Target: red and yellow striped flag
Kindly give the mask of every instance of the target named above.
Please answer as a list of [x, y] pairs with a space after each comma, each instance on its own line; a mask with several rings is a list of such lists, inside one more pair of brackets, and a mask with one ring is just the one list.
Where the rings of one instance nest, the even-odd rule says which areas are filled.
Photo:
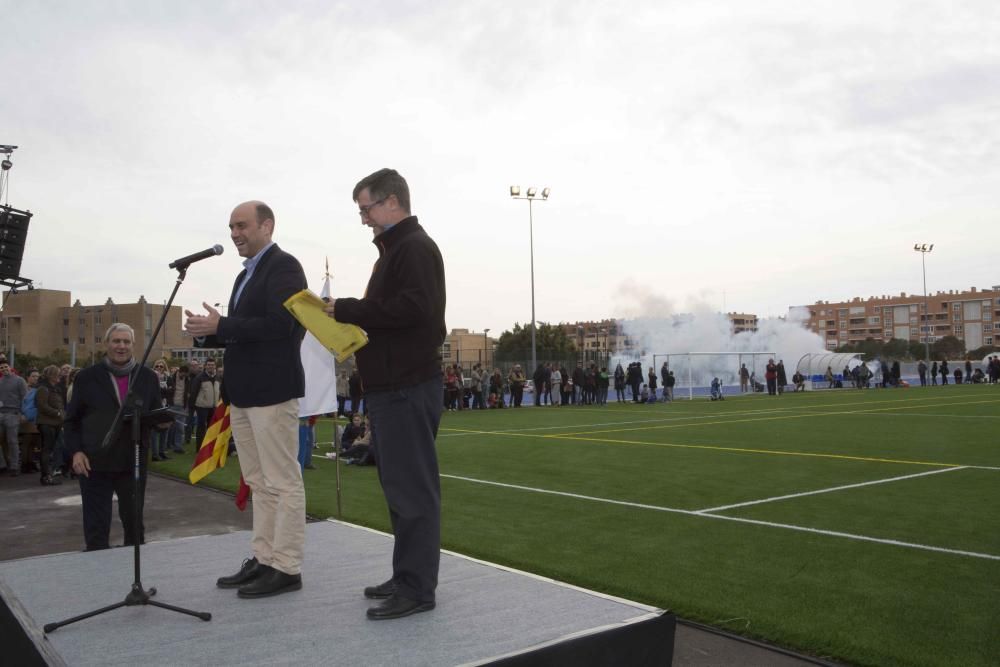
[[208, 474], [220, 467], [224, 467], [226, 462], [229, 442], [231, 435], [229, 405], [220, 401], [216, 407], [189, 474], [189, 480], [192, 484], [196, 484]]
[[[220, 401], [214, 412], [202, 443], [198, 451], [189, 476], [189, 480], [193, 485], [218, 468], [224, 467], [227, 459], [229, 443], [232, 434], [230, 422], [230, 410], [229, 405]], [[245, 510], [250, 494], [250, 489], [241, 474], [235, 503], [241, 511]]]

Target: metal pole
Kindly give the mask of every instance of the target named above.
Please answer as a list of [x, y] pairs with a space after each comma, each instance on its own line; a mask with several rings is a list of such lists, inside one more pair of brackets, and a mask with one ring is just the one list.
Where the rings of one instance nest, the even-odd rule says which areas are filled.
[[534, 267], [533, 256], [533, 228], [532, 199], [528, 198], [529, 208], [529, 240], [531, 263], [531, 313], [532, 325], [531, 330], [532, 360], [531, 373], [533, 373], [537, 367], [536, 336], [535, 309]]
[[926, 271], [925, 262], [926, 252], [921, 251], [922, 262], [923, 284], [925, 312], [924, 314], [925, 326], [925, 363], [930, 362], [929, 340], [930, 334], [930, 317], [926, 281]]

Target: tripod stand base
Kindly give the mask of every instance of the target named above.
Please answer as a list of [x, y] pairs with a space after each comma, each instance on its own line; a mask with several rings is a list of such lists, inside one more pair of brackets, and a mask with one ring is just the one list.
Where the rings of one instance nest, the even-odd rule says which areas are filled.
[[145, 590], [140, 582], [134, 582], [131, 590], [123, 601], [80, 615], [55, 623], [50, 623], [43, 626], [43, 632], [47, 634], [67, 625], [126, 606], [149, 605], [193, 616], [205, 621], [211, 621], [211, 613], [194, 611], [149, 599], [156, 594], [156, 587]]

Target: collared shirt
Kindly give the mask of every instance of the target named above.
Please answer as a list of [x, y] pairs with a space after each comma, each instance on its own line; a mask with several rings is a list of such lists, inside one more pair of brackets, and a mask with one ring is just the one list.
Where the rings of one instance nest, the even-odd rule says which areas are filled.
[[265, 246], [262, 250], [252, 257], [244, 260], [243, 265], [246, 272], [243, 280], [238, 287], [233, 300], [233, 308], [238, 302], [244, 288], [251, 278], [259, 262], [264, 255], [274, 244], [273, 240]]

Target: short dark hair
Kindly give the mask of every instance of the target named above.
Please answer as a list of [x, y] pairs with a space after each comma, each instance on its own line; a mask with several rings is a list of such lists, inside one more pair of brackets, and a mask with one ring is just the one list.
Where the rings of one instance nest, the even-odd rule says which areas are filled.
[[373, 173], [359, 181], [353, 190], [352, 197], [354, 201], [358, 200], [360, 192], [367, 188], [372, 199], [376, 201], [395, 194], [401, 208], [408, 214], [411, 212], [410, 205], [410, 195], [406, 180], [395, 170], [384, 168]]
[[258, 203], [256, 206], [256, 217], [258, 224], [262, 224], [264, 221], [269, 219], [273, 221], [275, 220], [274, 214], [271, 208], [267, 205], [263, 203]]

